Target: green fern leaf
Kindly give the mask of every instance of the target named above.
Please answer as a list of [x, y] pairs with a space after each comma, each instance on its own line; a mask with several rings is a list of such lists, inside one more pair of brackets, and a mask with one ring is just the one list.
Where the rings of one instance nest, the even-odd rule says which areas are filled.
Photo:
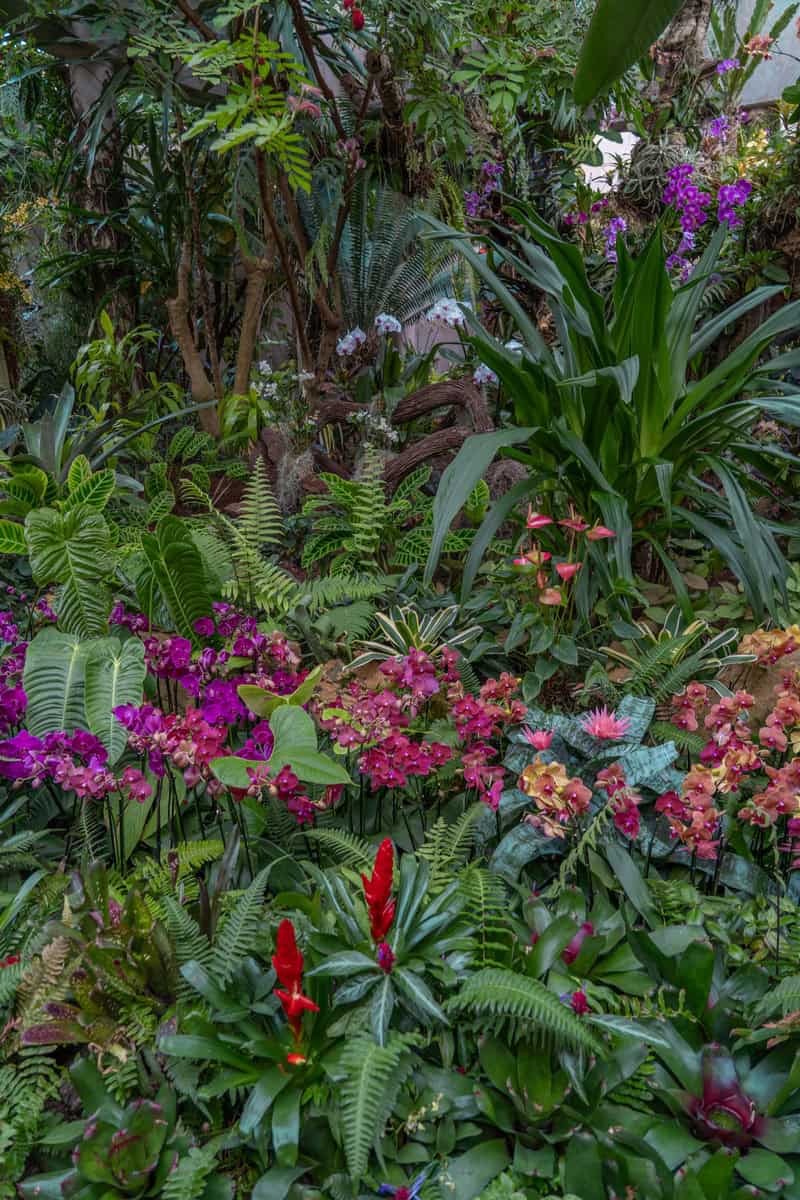
[[380, 1046], [367, 1034], [350, 1039], [341, 1060], [345, 1075], [340, 1094], [341, 1115], [345, 1154], [351, 1178], [358, 1182], [366, 1172], [371, 1148], [384, 1131], [380, 1117], [386, 1111], [390, 1079], [395, 1076], [395, 1095], [390, 1099], [393, 1107], [402, 1079], [398, 1082], [395, 1073], [402, 1061], [406, 1060], [410, 1071], [413, 1062], [412, 1047], [416, 1040], [409, 1035], [391, 1034], [385, 1046]]
[[463, 982], [459, 993], [447, 1002], [446, 1009], [453, 1013], [467, 1013], [478, 1018], [511, 1022], [514, 1026], [523, 1028], [527, 1036], [538, 1035], [562, 1045], [567, 1045], [602, 1058], [606, 1053], [604, 1045], [585, 1023], [540, 982], [509, 970], [485, 968]]
[[211, 961], [211, 971], [222, 984], [229, 980], [240, 963], [253, 949], [261, 939], [263, 932], [262, 912], [267, 881], [271, 868], [271, 864], [260, 871], [246, 890], [239, 896], [234, 905], [223, 921], [215, 939]]

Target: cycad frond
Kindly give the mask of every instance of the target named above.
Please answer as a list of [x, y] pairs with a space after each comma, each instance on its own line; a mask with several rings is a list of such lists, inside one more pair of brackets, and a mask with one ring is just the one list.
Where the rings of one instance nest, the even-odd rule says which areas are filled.
[[492, 1026], [510, 1024], [513, 1031], [528, 1037], [539, 1035], [542, 1039], [582, 1050], [600, 1057], [605, 1057], [605, 1046], [585, 1023], [540, 982], [512, 971], [494, 968], [486, 968], [467, 979], [461, 986], [459, 993], [448, 1001], [446, 1007], [449, 1012], [466, 1013], [481, 1018], [484, 1024], [488, 1021]]

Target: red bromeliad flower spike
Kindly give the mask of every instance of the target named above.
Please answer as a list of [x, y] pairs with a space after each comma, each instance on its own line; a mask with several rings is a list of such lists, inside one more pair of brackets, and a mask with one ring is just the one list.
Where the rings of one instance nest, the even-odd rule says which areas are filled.
[[395, 903], [391, 897], [394, 853], [391, 840], [387, 837], [381, 844], [376, 855], [371, 879], [362, 874], [362, 881], [369, 914], [372, 938], [377, 943], [383, 941], [393, 921], [395, 910]]
[[302, 979], [304, 959], [296, 944], [295, 933], [292, 922], [285, 918], [278, 928], [276, 947], [276, 953], [272, 958], [272, 963], [280, 982], [285, 990], [274, 988], [275, 994], [280, 1001], [292, 1030], [295, 1041], [299, 1042], [302, 1035], [302, 1018], [305, 1011], [318, 1012], [319, 1008], [312, 1000], [302, 994]]

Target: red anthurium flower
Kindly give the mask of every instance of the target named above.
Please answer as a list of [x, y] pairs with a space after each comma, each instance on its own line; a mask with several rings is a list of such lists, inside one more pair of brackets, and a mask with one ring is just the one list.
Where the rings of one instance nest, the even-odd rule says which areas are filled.
[[596, 525], [587, 532], [586, 536], [590, 541], [594, 541], [612, 538], [616, 537], [616, 533], [603, 525]]
[[288, 1019], [295, 1041], [299, 1041], [302, 1034], [302, 1016], [305, 1011], [319, 1012], [319, 1008], [312, 1000], [302, 994], [303, 956], [296, 945], [295, 932], [291, 921], [285, 918], [279, 927], [277, 936], [276, 953], [272, 958], [273, 967], [284, 990], [274, 988], [275, 994], [279, 999]]
[[566, 582], [573, 578], [578, 572], [582, 565], [581, 561], [571, 563], [558, 563], [555, 568], [560, 578]]
[[543, 514], [533, 512], [532, 507], [529, 505], [526, 521], [526, 525], [528, 529], [536, 529], [545, 527], [554, 523], [553, 518]]
[[395, 910], [395, 904], [391, 897], [394, 853], [391, 839], [385, 838], [377, 851], [371, 879], [362, 874], [362, 883], [369, 913], [371, 933], [376, 944], [383, 941], [393, 921]]

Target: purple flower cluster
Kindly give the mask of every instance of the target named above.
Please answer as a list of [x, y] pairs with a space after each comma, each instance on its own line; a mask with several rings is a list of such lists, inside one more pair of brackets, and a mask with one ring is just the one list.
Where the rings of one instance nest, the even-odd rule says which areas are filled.
[[0, 614], [0, 640], [9, 645], [16, 645], [19, 639], [19, 630], [14, 618], [13, 613], [9, 611], [2, 611]]
[[710, 122], [708, 129], [708, 135], [712, 138], [718, 140], [726, 138], [730, 132], [731, 126], [729, 118], [723, 114]]
[[694, 250], [695, 238], [694, 232], [685, 231], [678, 246], [677, 250], [669, 255], [665, 263], [667, 271], [680, 270], [681, 282], [687, 282], [690, 276], [693, 262], [687, 257], [687, 251]]
[[403, 733], [393, 733], [380, 744], [367, 750], [359, 761], [359, 770], [368, 777], [373, 788], [381, 787], [392, 788], [406, 786], [409, 776], [427, 776], [451, 759], [452, 751], [450, 747], [441, 743], [414, 742]]
[[627, 230], [627, 223], [624, 218], [618, 216], [611, 219], [605, 231], [605, 256], [607, 261], [616, 264], [618, 260], [617, 245], [617, 238]]
[[109, 624], [117, 626], [127, 628], [134, 633], [139, 633], [148, 631], [150, 627], [149, 621], [145, 614], [128, 611], [123, 602], [117, 601], [112, 608], [109, 618]]
[[213, 725], [206, 721], [200, 711], [190, 707], [183, 713], [165, 713], [157, 707], [147, 704], [142, 706], [124, 705], [113, 708], [114, 717], [129, 731], [128, 745], [138, 754], [147, 755], [149, 769], [158, 777], [164, 777], [168, 760], [182, 772], [187, 787], [193, 787], [202, 781], [212, 793], [219, 790], [219, 785], [212, 775], [210, 765], [213, 760], [228, 753], [226, 746], [228, 731], [226, 727]]
[[412, 647], [407, 656], [392, 658], [381, 664], [380, 670], [396, 687], [407, 689], [415, 703], [426, 700], [440, 690], [433, 661], [428, 654]]
[[737, 210], [745, 204], [752, 191], [752, 183], [745, 178], [740, 178], [735, 183], [722, 185], [718, 193], [718, 219], [721, 224], [727, 224], [728, 228], [732, 229], [740, 227], [743, 223], [741, 215]]
[[475, 218], [483, 217], [492, 215], [491, 201], [494, 194], [501, 189], [504, 170], [504, 164], [488, 161], [484, 161], [481, 167], [481, 173], [479, 183], [479, 190], [464, 193], [465, 210], [468, 217]]
[[672, 205], [680, 215], [680, 224], [683, 231], [692, 233], [709, 219], [707, 210], [711, 203], [712, 197], [698, 188], [692, 181], [694, 170], [693, 164], [683, 163], [668, 170], [668, 183], [663, 196], [664, 205]]
[[591, 204], [589, 212], [584, 211], [572, 212], [566, 214], [563, 219], [565, 224], [569, 226], [577, 225], [584, 225], [588, 223], [590, 219], [590, 215], [596, 214], [602, 211], [608, 207], [610, 202], [608, 197], [602, 197]]
[[719, 76], [723, 76], [729, 72], [740, 68], [741, 64], [739, 58], [726, 58], [719, 62], [716, 67], [716, 72]]
[[22, 685], [22, 676], [25, 664], [27, 643], [18, 641], [19, 632], [10, 612], [0, 612], [0, 634], [5, 642], [13, 647], [0, 661], [0, 734], [7, 734], [21, 722], [27, 705], [27, 696]]
[[57, 622], [57, 615], [45, 597], [42, 597], [36, 602], [35, 609], [38, 618], [43, 621]]
[[101, 799], [113, 791], [122, 790], [142, 802], [153, 792], [141, 772], [131, 767], [124, 769], [119, 781], [107, 765], [108, 751], [96, 736], [80, 729], [71, 734], [56, 731], [39, 738], [24, 730], [0, 744], [0, 776], [19, 785], [24, 781], [35, 788], [48, 780], [67, 792], [74, 792], [82, 799]]

